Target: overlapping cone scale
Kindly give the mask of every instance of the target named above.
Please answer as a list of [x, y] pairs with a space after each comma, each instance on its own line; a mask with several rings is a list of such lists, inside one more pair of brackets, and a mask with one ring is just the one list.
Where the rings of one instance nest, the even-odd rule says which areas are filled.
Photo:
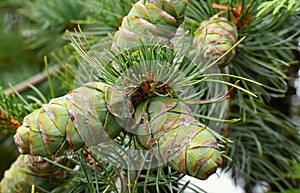
[[52, 99], [49, 103], [42, 106], [42, 108], [35, 110], [30, 114], [25, 117], [22, 126], [19, 127], [14, 137], [17, 146], [21, 154], [26, 154], [43, 156], [60, 155], [67, 151], [75, 151], [79, 149], [85, 144], [89, 146], [94, 145], [115, 137], [121, 130], [121, 128], [107, 109], [104, 99], [104, 93], [108, 85], [101, 83], [92, 82], [87, 84], [72, 91], [62, 97]]
[[159, 43], [163, 45], [171, 45], [170, 39], [173, 38], [179, 25], [182, 23], [187, 2], [186, 0], [177, 0], [173, 1], [167, 0], [141, 0], [134, 4], [128, 15], [124, 17], [121, 25], [119, 29], [115, 34], [114, 38], [115, 46], [122, 49], [137, 46], [137, 43], [141, 41], [149, 41], [151, 38], [154, 42], [152, 43]]
[[[195, 32], [195, 43], [197, 51], [199, 55], [204, 63], [210, 62], [211, 63], [215, 61], [232, 48], [232, 46], [236, 43], [238, 36], [238, 32], [236, 26], [230, 22], [225, 18], [222, 17], [218, 18], [213, 17], [208, 20], [203, 21]], [[227, 65], [231, 61], [235, 55], [235, 49], [232, 50], [215, 64], [219, 66], [219, 67], [223, 67]]]
[[[49, 191], [59, 184], [62, 179], [66, 179], [69, 174], [66, 170], [56, 165], [50, 163], [38, 156], [24, 155], [19, 155], [19, 156], [9, 169], [5, 171], [4, 176], [1, 181], [0, 186], [0, 193], [20, 193], [31, 192], [32, 188], [32, 185], [35, 185], [37, 191], [40, 191], [39, 187], [43, 187], [43, 193], [45, 190]], [[66, 158], [56, 157], [52, 159], [53, 162], [65, 165], [67, 167], [71, 167], [74, 165]]]
[[176, 99], [167, 97], [156, 97], [147, 100], [138, 106], [134, 115], [137, 122], [137, 126], [135, 130], [136, 135], [139, 142], [144, 148], [153, 150], [157, 159], [164, 163], [168, 163], [172, 168], [182, 173], [201, 179], [207, 179], [222, 163], [221, 157], [216, 139], [211, 132], [207, 130], [206, 126], [195, 119], [189, 107], [182, 102]]

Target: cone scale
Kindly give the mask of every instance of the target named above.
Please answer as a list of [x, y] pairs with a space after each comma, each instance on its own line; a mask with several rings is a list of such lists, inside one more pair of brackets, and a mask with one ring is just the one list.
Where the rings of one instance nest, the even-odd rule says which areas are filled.
[[23, 124], [18, 129], [14, 137], [17, 146], [21, 154], [39, 155], [40, 156], [62, 155], [66, 151], [75, 151], [86, 145], [90, 146], [97, 144], [114, 137], [121, 131], [121, 127], [116, 122], [113, 117], [109, 112], [106, 107], [104, 99], [104, 93], [107, 87], [105, 84], [93, 82], [95, 83], [89, 83], [70, 92], [66, 95], [62, 97], [53, 99], [47, 104], [43, 105], [42, 108], [36, 110], [24, 118]]
[[154, 97], [142, 103], [138, 106], [134, 116], [137, 121], [138, 125], [134, 131], [137, 137], [137, 141], [146, 149], [153, 150], [154, 153], [158, 160], [164, 163], [168, 163], [172, 168], [182, 173], [201, 179], [207, 179], [222, 163], [222, 161], [217, 142], [214, 136], [206, 128], [206, 126], [197, 121], [193, 116], [191, 111], [188, 106], [176, 99], [165, 97]]
[[124, 17], [121, 25], [119, 29], [115, 34], [114, 39], [114, 43], [113, 47], [117, 47], [122, 49], [131, 47], [135, 47], [141, 40], [144, 44], [145, 41], [153, 40], [153, 42], [146, 42], [147, 43], [159, 43], [163, 45], [167, 45], [171, 46], [170, 39], [174, 37], [178, 26], [182, 23], [184, 16], [184, 12], [187, 4], [187, 0], [176, 0], [172, 1], [168, 0], [141, 0], [134, 4], [128, 15]]
[[[23, 155], [19, 155], [17, 159], [11, 166], [6, 172], [5, 170], [4, 177], [1, 181], [0, 186], [0, 193], [20, 193], [31, 192], [33, 184], [37, 190], [43, 192], [45, 190], [49, 191], [59, 184], [62, 179], [66, 179], [68, 175], [67, 171], [56, 165], [51, 164], [42, 158], [38, 156]], [[67, 167], [71, 167], [75, 165], [65, 158], [55, 157], [51, 159], [56, 163], [62, 164]], [[39, 187], [43, 187], [43, 190], [40, 190]]]
[[235, 49], [230, 50], [234, 44], [237, 40], [238, 36], [238, 32], [236, 26], [230, 22], [225, 18], [221, 17], [213, 17], [208, 20], [203, 21], [195, 32], [195, 40], [194, 40], [196, 47], [198, 53], [203, 63], [213, 62], [220, 58], [224, 54], [227, 52], [230, 52], [224, 56], [218, 61], [216, 63], [217, 66], [222, 67], [226, 66], [233, 58], [235, 55]]

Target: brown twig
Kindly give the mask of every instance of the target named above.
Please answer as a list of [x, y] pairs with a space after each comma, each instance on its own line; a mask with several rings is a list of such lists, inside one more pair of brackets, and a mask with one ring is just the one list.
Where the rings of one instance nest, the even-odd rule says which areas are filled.
[[[46, 80], [48, 75], [47, 76], [47, 72], [46, 71], [35, 75], [28, 79], [18, 84], [13, 86], [13, 88], [11, 88], [4, 90], [4, 93], [7, 95], [13, 94], [16, 91], [20, 93], [26, 91], [29, 87], [29, 85], [36, 85]], [[52, 75], [59, 67], [56, 65], [49, 68], [49, 74]]]
[[[235, 7], [231, 7], [227, 5], [222, 5], [214, 3], [213, 2], [212, 7], [217, 9], [224, 10], [216, 14], [218, 16], [225, 11], [226, 11], [230, 10], [231, 18], [231, 22], [235, 25], [236, 25], [238, 29], [239, 29], [245, 25], [249, 23], [249, 21], [253, 19], [253, 16], [249, 15], [245, 16], [244, 17], [242, 13], [243, 11], [242, 5], [239, 1], [238, 3], [236, 3]], [[245, 13], [250, 13], [251, 11], [251, 9], [250, 8], [246, 8]], [[243, 17], [242, 19], [239, 17]]]

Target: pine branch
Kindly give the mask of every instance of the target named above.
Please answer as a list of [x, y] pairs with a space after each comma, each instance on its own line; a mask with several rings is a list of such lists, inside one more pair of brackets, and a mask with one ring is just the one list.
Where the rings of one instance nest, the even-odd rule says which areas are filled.
[[300, 2], [295, 0], [272, 0], [264, 2], [257, 8], [259, 11], [257, 15], [259, 17], [265, 12], [267, 12], [273, 9], [273, 14], [277, 14], [280, 11], [288, 11], [292, 12], [297, 8], [300, 6]]
[[0, 131], [4, 132], [6, 134], [12, 134], [16, 132], [16, 130], [21, 124], [23, 117], [30, 111], [31, 107], [23, 103], [19, 103], [18, 99], [13, 95], [11, 96], [7, 96], [0, 87]]
[[[19, 126], [21, 126], [23, 119], [28, 113], [37, 108], [41, 106], [42, 104], [47, 102], [45, 96], [33, 85], [45, 80], [50, 74], [43, 72], [17, 85], [16, 84], [16, 88], [13, 87], [4, 91], [0, 87], [0, 130], [6, 134], [14, 134]], [[20, 93], [24, 91], [30, 87], [37, 95], [37, 97], [32, 96], [28, 95], [26, 100]], [[52, 66], [49, 70], [51, 74], [55, 72], [58, 68], [57, 66]]]
[[[68, 88], [77, 87], [72, 81], [82, 82], [96, 79], [100, 83], [108, 84], [124, 94], [120, 97], [114, 90], [101, 90], [101, 97], [93, 93], [98, 87], [91, 91], [85, 88], [74, 90], [64, 97], [58, 98], [28, 116], [22, 128], [27, 130], [18, 134], [19, 145], [24, 145], [23, 140], [30, 141], [24, 150], [49, 156], [57, 152], [62, 153], [75, 147], [71, 142], [81, 138], [75, 150], [82, 148], [79, 152], [68, 152], [69, 158], [78, 165], [79, 170], [73, 170], [76, 174], [73, 179], [55, 189], [54, 192], [88, 192], [117, 192], [121, 190], [136, 192], [182, 192], [186, 189], [191, 189], [196, 192], [203, 192], [187, 183], [183, 185], [180, 181], [182, 175], [170, 168], [160, 165], [155, 169], [146, 165], [158, 160], [140, 156], [128, 156], [127, 151], [146, 150], [149, 141], [156, 143], [170, 129], [171, 117], [175, 114], [183, 113], [183, 105], [171, 112], [170, 106], [165, 107], [168, 111], [159, 112], [157, 117], [152, 118], [153, 112], [160, 110], [163, 105], [155, 105], [155, 111], [148, 109], [148, 105], [142, 106], [150, 112], [135, 111], [146, 100], [154, 101], [155, 96], [159, 102], [167, 98], [181, 102], [188, 101], [194, 114], [189, 114], [190, 118], [195, 115], [206, 124], [210, 124], [209, 134], [211, 132], [222, 142], [228, 142], [216, 132], [224, 125], [216, 123], [218, 121], [230, 123], [228, 132], [234, 141], [229, 147], [228, 151], [233, 161], [227, 165], [232, 168], [237, 178], [242, 176], [248, 183], [257, 183], [257, 179], [268, 183], [272, 183], [282, 190], [291, 186], [283, 174], [290, 171], [290, 164], [292, 159], [299, 161], [299, 135], [289, 120], [264, 104], [270, 98], [284, 95], [286, 82], [285, 69], [294, 61], [291, 53], [296, 47], [293, 41], [298, 34], [299, 22], [292, 23], [288, 15], [264, 13], [264, 19], [257, 17], [259, 0], [245, 1], [242, 5], [233, 0], [223, 4], [219, 1], [189, 1], [185, 26], [194, 31], [197, 25], [215, 15], [225, 17], [238, 27], [240, 37], [247, 36], [246, 40], [227, 51], [237, 48], [237, 53], [226, 69], [221, 69], [221, 73], [216, 73], [211, 62], [201, 63], [197, 57], [189, 58], [189, 49], [158, 45], [148, 32], [154, 32], [159, 38], [173, 37], [173, 33], [163, 33], [152, 26], [163, 22], [175, 24], [182, 19], [180, 14], [175, 23], [165, 12], [163, 17], [151, 23], [147, 21], [133, 28], [128, 23], [139, 24], [140, 19], [149, 18], [142, 10], [143, 5], [138, 3], [122, 25], [121, 21], [131, 7], [132, 0], [120, 0], [119, 5], [112, 1], [99, 2], [92, 0], [86, 5], [97, 16], [100, 10], [99, 18], [89, 18], [80, 22], [93, 26], [99, 21], [102, 28], [94, 37], [94, 28], [84, 34], [78, 26], [79, 33], [69, 34], [72, 43], [77, 53], [67, 51], [58, 57], [65, 71], [59, 71], [63, 83], [66, 76]], [[147, 123], [146, 116], [157, 125], [165, 123], [155, 119], [161, 116], [166, 123], [157, 135], [151, 133], [156, 139], [144, 139], [131, 131], [127, 131], [128, 121], [135, 112], [138, 118], [134, 123], [140, 125], [143, 132], [146, 128], [141, 123]], [[128, 37], [126, 31], [116, 35], [134, 44], [135, 47], [110, 50], [111, 38], [120, 25], [141, 38], [137, 39]], [[99, 145], [95, 134], [102, 126], [111, 128], [115, 125], [124, 127], [126, 131], [118, 132], [103, 150], [105, 144]], [[32, 105], [23, 100], [21, 112], [11, 110], [12, 105], [11, 100], [6, 106], [1, 103], [2, 112], [7, 113], [4, 122], [16, 119], [20, 125], [19, 118], [23, 116], [25, 111], [33, 110]], [[148, 1], [147, 13], [155, 14], [156, 7], [148, 2], [160, 3], [165, 2], [159, 9], [160, 13], [167, 11], [176, 15], [181, 5], [177, 6], [170, 1]], [[177, 124], [172, 124], [172, 128], [183, 127], [191, 128], [181, 119]], [[109, 42], [108, 52], [104, 52], [103, 41]], [[238, 98], [233, 99], [230, 107], [227, 100], [229, 96]], [[67, 123], [77, 127], [71, 133]], [[232, 111], [230, 115], [231, 120], [225, 120], [228, 110]], [[138, 170], [132, 171], [133, 164], [139, 164]], [[40, 13], [32, 16], [38, 23]], [[59, 16], [60, 8], [57, 7], [55, 16]], [[75, 61], [73, 65], [64, 65], [69, 61]], [[84, 147], [83, 143], [94, 146], [88, 148]], [[218, 153], [215, 140], [213, 149]], [[91, 105], [91, 101], [98, 101], [97, 105]], [[77, 55], [83, 57], [84, 61], [80, 61]], [[78, 71], [77, 67], [81, 64], [82, 69]], [[241, 117], [246, 119], [236, 123]], [[39, 8], [44, 9], [44, 5], [40, 4]], [[107, 114], [118, 120], [110, 119]], [[178, 169], [174, 163], [172, 167]], [[240, 80], [239, 86], [235, 83]], [[65, 168], [64, 164], [58, 167]], [[108, 8], [106, 13], [103, 8]], [[232, 87], [228, 92], [228, 86]]]
[[[300, 142], [300, 136], [295, 126], [291, 121], [291, 120], [279, 112], [268, 106], [261, 103], [257, 103], [257, 112], [255, 112], [248, 104], [246, 110], [247, 118], [245, 122], [231, 124], [229, 131], [229, 135], [234, 142], [235, 143], [229, 145], [229, 156], [233, 158], [233, 162], [229, 162], [227, 166], [233, 170], [233, 176], [235, 180], [242, 178], [245, 180], [246, 184], [254, 184], [262, 182], [275, 185], [279, 189], [282, 191], [287, 188], [291, 188], [292, 186], [285, 176], [286, 173], [293, 173], [291, 166], [294, 162], [299, 162]], [[238, 100], [232, 100], [232, 108], [236, 108], [239, 104]], [[234, 113], [233, 116], [239, 116], [242, 112], [238, 113]], [[244, 100], [248, 103], [252, 102], [249, 100]]]
[[[231, 61], [228, 66], [230, 74], [239, 76], [254, 80], [263, 84], [262, 86], [248, 82], [242, 82], [241, 85], [248, 90], [255, 91], [260, 100], [267, 102], [273, 97], [283, 97], [286, 91], [287, 78], [285, 72], [289, 66], [297, 62], [292, 52], [297, 49], [297, 43], [296, 38], [299, 34], [300, 22], [288, 13], [284, 12], [279, 12], [275, 15], [265, 11], [261, 17], [257, 17], [257, 7], [261, 2], [257, 0], [253, 1], [245, 1], [242, 5], [233, 1], [226, 3], [219, 1], [215, 1], [213, 5], [211, 1], [202, 2], [195, 0], [191, 0], [187, 10], [187, 16], [185, 24], [186, 28], [191, 30], [192, 35], [197, 27], [206, 20], [214, 16], [218, 15], [226, 18], [233, 23], [237, 25], [238, 29], [239, 38], [246, 37], [241, 43], [237, 45], [235, 57]], [[238, 91], [241, 102], [245, 96]], [[221, 9], [210, 9], [217, 4]], [[255, 103], [252, 107], [255, 108]]]

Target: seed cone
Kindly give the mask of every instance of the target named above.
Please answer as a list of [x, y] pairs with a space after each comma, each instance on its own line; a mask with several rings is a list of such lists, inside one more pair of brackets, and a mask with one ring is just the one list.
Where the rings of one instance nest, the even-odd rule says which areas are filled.
[[[42, 158], [34, 156], [26, 155], [20, 155], [17, 159], [11, 166], [7, 171], [5, 171], [4, 177], [1, 181], [0, 186], [0, 192], [7, 193], [18, 193], [31, 192], [32, 185], [35, 185], [35, 189], [39, 191], [39, 187], [41, 187], [45, 190], [49, 191], [59, 184], [62, 179], [66, 179], [68, 176], [68, 172], [59, 167], [48, 162]], [[73, 164], [65, 158], [56, 157], [52, 159], [54, 162], [65, 165], [67, 167], [71, 167]]]
[[179, 100], [167, 97], [154, 97], [140, 104], [137, 109], [134, 116], [137, 121], [138, 125], [135, 130], [138, 142], [145, 148], [153, 150], [153, 151], [159, 161], [167, 163], [174, 169], [182, 173], [201, 179], [206, 179], [221, 165], [222, 161], [216, 139], [206, 128], [206, 126], [197, 121], [193, 116], [191, 111], [188, 106], [187, 106]]
[[[197, 51], [201, 58], [204, 63], [213, 62], [219, 58], [228, 51], [229, 51], [234, 44], [237, 40], [238, 36], [238, 32], [236, 26], [230, 22], [226, 18], [220, 17], [222, 18], [215, 18], [213, 17], [208, 20], [203, 21], [199, 27], [195, 32], [195, 42]], [[223, 67], [227, 65], [231, 61], [235, 55], [235, 49], [233, 49], [215, 64], [219, 66], [219, 67]]]
[[171, 45], [170, 39], [174, 37], [177, 27], [182, 23], [186, 6], [187, 4], [187, 0], [141, 0], [134, 4], [128, 15], [124, 17], [121, 25], [119, 29], [115, 34], [114, 39], [115, 45], [114, 43], [113, 47], [117, 47], [122, 49], [136, 46], [139, 41], [139, 39], [147, 41], [148, 40], [153, 39], [155, 43], [159, 43], [163, 45]]
[[67, 151], [75, 151], [79, 149], [85, 144], [89, 146], [94, 145], [109, 139], [116, 137], [121, 130], [121, 128], [117, 123], [112, 115], [107, 110], [104, 98], [104, 93], [107, 87], [108, 86], [101, 83], [92, 82], [94, 83], [89, 83], [70, 92], [66, 95], [62, 97], [53, 99], [47, 104], [43, 105], [42, 108], [35, 110], [24, 118], [23, 125], [19, 127], [14, 137], [17, 146], [21, 154], [26, 154], [43, 156], [60, 155]]

